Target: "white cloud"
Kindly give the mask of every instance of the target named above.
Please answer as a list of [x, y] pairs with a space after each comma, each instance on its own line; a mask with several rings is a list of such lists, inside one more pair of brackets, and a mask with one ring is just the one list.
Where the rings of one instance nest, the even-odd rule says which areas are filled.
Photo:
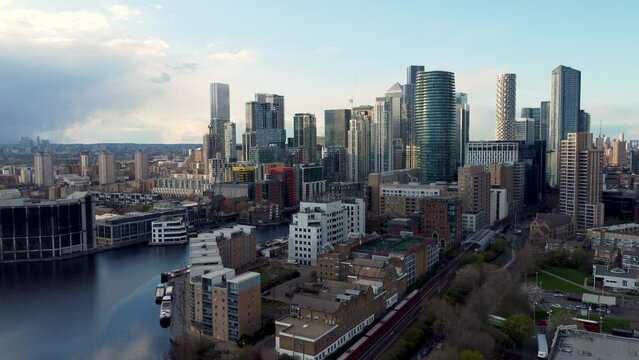
[[11, 4], [12, 1], [10, 0], [0, 0], [0, 7], [5, 7]]
[[131, 18], [140, 14], [140, 12], [136, 10], [132, 9], [120, 4], [116, 5], [105, 6], [106, 8], [111, 14], [113, 19], [118, 20], [126, 20]]
[[102, 43], [103, 46], [120, 52], [131, 53], [143, 56], [164, 56], [166, 51], [170, 46], [163, 40], [155, 38], [151, 38], [143, 40], [140, 40], [128, 38], [113, 38], [115, 39], [108, 40]]
[[69, 40], [74, 40], [86, 34], [96, 33], [104, 31], [110, 27], [108, 20], [100, 13], [85, 11], [67, 11], [53, 12], [30, 9], [17, 9], [0, 8], [0, 40], [20, 42], [21, 41], [36, 41], [49, 38], [65, 38]]
[[160, 4], [153, 4], [152, 6], [155, 10], [159, 11], [163, 10], [163, 6]]
[[232, 62], [250, 62], [254, 61], [254, 55], [252, 51], [244, 49], [245, 50], [232, 51], [220, 52], [212, 54], [208, 57], [212, 60], [216, 60]]

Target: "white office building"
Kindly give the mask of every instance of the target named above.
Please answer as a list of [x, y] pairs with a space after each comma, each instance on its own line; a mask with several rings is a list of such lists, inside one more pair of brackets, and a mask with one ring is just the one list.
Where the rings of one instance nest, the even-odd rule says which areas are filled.
[[346, 210], [341, 201], [328, 201], [326, 202], [300, 202], [300, 212], [293, 215], [291, 223], [289, 227], [289, 237], [288, 246], [289, 260], [293, 260], [300, 264], [315, 266], [318, 256], [326, 252], [332, 251], [338, 243], [344, 243], [347, 239], [347, 221]]
[[360, 198], [355, 198], [353, 199], [343, 200], [342, 204], [345, 210], [347, 228], [346, 229], [347, 234], [356, 236], [359, 235], [364, 235], [366, 232], [366, 221], [365, 223], [366, 215], [366, 210], [364, 200]]
[[178, 217], [163, 217], [152, 222], [152, 237], [150, 245], [168, 245], [183, 244], [188, 242], [187, 227], [183, 217], [176, 216]]

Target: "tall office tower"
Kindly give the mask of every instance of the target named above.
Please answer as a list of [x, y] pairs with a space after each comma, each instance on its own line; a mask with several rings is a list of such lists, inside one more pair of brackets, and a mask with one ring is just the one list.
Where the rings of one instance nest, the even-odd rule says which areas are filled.
[[534, 144], [535, 140], [535, 119], [531, 118], [521, 118], [516, 120], [515, 124], [515, 128], [516, 132], [515, 140], [521, 141], [525, 141], [525, 145], [530, 145]]
[[515, 128], [516, 106], [516, 74], [507, 73], [497, 75], [497, 90], [496, 113], [496, 119], [495, 140], [515, 140]]
[[374, 112], [376, 128], [375, 135], [375, 148], [377, 152], [375, 157], [378, 163], [375, 168], [380, 172], [405, 168], [405, 145], [408, 141], [402, 137], [407, 135], [405, 115], [404, 93], [399, 83], [395, 83], [392, 87], [388, 89], [384, 97], [377, 97]]
[[346, 181], [348, 172], [347, 151], [345, 147], [339, 146], [329, 146], [324, 149], [323, 163], [324, 169], [324, 178], [327, 184]]
[[277, 108], [277, 117], [275, 123], [275, 127], [273, 128], [284, 129], [285, 127], [285, 109], [284, 96], [275, 94], [256, 93], [255, 96], [255, 102], [274, 104]]
[[415, 115], [415, 106], [414, 102], [415, 96], [415, 86], [417, 78], [417, 73], [420, 71], [424, 71], [424, 65], [411, 65], [407, 67], [407, 78], [406, 83], [403, 87], [406, 113], [405, 117], [406, 121], [404, 128], [405, 133], [401, 136], [405, 141], [405, 145], [414, 145], [415, 141], [414, 135]]
[[534, 128], [533, 141], [540, 140], [541, 122], [541, 108], [535, 108], [525, 107], [521, 109], [520, 118], [530, 118], [534, 120]]
[[309, 201], [314, 200], [324, 195], [326, 188], [326, 181], [323, 177], [324, 174], [322, 165], [316, 164], [294, 164], [295, 186], [297, 193], [296, 199], [299, 201]]
[[548, 146], [549, 158], [549, 185], [554, 188], [559, 186], [560, 153], [559, 155], [561, 141], [566, 139], [568, 133], [573, 133], [577, 132], [578, 128], [580, 105], [580, 87], [581, 75], [580, 71], [561, 65], [552, 70], [552, 79], [550, 109], [550, 116]]
[[466, 234], [474, 233], [489, 225], [491, 175], [482, 164], [473, 166], [464, 166], [458, 168], [458, 194], [462, 200], [462, 207], [463, 211], [462, 218], [462, 228]]
[[98, 160], [99, 182], [101, 185], [115, 183], [115, 164], [114, 157], [113, 153], [105, 151], [101, 151], [98, 155]]
[[80, 176], [89, 176], [90, 172], [91, 172], [90, 159], [90, 154], [87, 152], [82, 151], [84, 152], [80, 152], [80, 167], [79, 165], [80, 171]]
[[242, 135], [242, 161], [246, 161], [245, 162], [249, 161], [250, 157], [250, 149], [256, 145], [255, 135], [255, 131], [248, 131], [243, 134]]
[[347, 165], [348, 169], [347, 176], [350, 181], [364, 183], [369, 172], [370, 136], [370, 121], [354, 119], [350, 121], [350, 128], [348, 132]]
[[418, 72], [415, 93], [415, 131], [416, 143], [419, 147], [421, 178], [422, 182], [428, 183], [436, 181], [454, 181], [457, 171], [457, 141], [455, 111], [455, 73], [443, 71], [430, 71], [428, 72]]
[[34, 157], [35, 184], [39, 186], [52, 186], [54, 182], [53, 169], [53, 158], [51, 153], [47, 152], [37, 152]]
[[349, 122], [351, 118], [351, 109], [336, 109], [334, 110], [325, 110], [325, 146], [340, 146], [347, 147], [347, 135], [349, 128]]
[[622, 136], [618, 139], [614, 139], [612, 146], [612, 150], [610, 158], [610, 165], [614, 166], [618, 166], [622, 167], [626, 165], [627, 163], [626, 147], [627, 145], [626, 141], [620, 140], [624, 137]]
[[246, 131], [250, 130], [254, 131], [258, 129], [284, 129], [278, 126], [279, 119], [279, 105], [274, 103], [253, 101], [246, 103]]
[[237, 160], [236, 153], [236, 124], [232, 122], [225, 122], [224, 125], [224, 137], [223, 152], [226, 162], [232, 162]]
[[464, 166], [466, 159], [466, 148], [467, 144], [470, 140], [469, 134], [470, 118], [470, 106], [468, 103], [468, 97], [467, 93], [460, 92], [456, 94], [456, 115], [457, 137], [458, 160], [457, 167]]
[[211, 108], [210, 113], [210, 118], [211, 120], [215, 119], [230, 120], [230, 108], [229, 85], [222, 83], [210, 83], [210, 104]]
[[[542, 140], [548, 142], [548, 137], [550, 117], [550, 101], [541, 101], [540, 111], [539, 134], [538, 140]], [[546, 143], [546, 148], [548, 145]]]
[[301, 148], [305, 149], [301, 160], [305, 163], [312, 163], [317, 161], [316, 155], [317, 137], [316, 118], [314, 114], [306, 113], [298, 113], [294, 115], [294, 130], [293, 147]]
[[135, 175], [135, 179], [140, 180], [144, 180], [148, 179], [149, 175], [149, 160], [148, 153], [141, 150], [137, 150], [134, 155]]
[[579, 229], [586, 229], [603, 225], [604, 213], [604, 205], [601, 201], [602, 191], [602, 149], [596, 148], [593, 144], [591, 133], [567, 133], [567, 139], [561, 141], [561, 160], [559, 188], [560, 198], [560, 213], [572, 216]]
[[580, 110], [579, 114], [578, 125], [578, 132], [590, 132], [590, 125], [591, 119], [590, 114], [583, 110]]

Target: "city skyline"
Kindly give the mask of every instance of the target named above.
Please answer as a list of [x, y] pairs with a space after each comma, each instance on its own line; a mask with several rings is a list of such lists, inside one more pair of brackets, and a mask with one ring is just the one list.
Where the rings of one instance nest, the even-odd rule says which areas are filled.
[[[244, 104], [261, 92], [282, 94], [287, 98], [286, 129], [291, 135], [294, 113], [317, 113], [318, 133], [324, 133], [324, 110], [374, 104], [375, 98], [397, 81], [403, 83], [407, 65], [423, 63], [426, 71], [441, 70], [455, 72], [457, 91], [467, 93], [473, 112], [470, 130], [471, 140], [493, 139], [495, 124], [495, 76], [504, 72], [518, 74], [517, 114], [522, 107], [533, 107], [550, 98], [552, 69], [561, 64], [582, 70], [582, 107], [592, 115], [592, 131], [598, 134], [599, 122], [608, 136], [625, 132], [629, 138], [639, 137], [639, 128], [632, 128], [632, 115], [639, 110], [627, 88], [639, 78], [631, 64], [635, 50], [611, 35], [630, 27], [633, 11], [627, 11], [628, 5], [581, 4], [574, 19], [561, 16], [568, 3], [558, 5], [557, 13], [544, 11], [540, 4], [518, 7], [505, 3], [493, 3], [466, 13], [469, 3], [447, 4], [419, 3], [408, 9], [393, 8], [382, 4], [316, 4], [307, 9], [307, 5], [280, 4], [292, 13], [308, 9], [317, 15], [303, 30], [291, 32], [286, 13], [273, 11], [279, 22], [244, 14], [245, 6], [221, 2], [213, 10], [225, 9], [214, 30], [209, 27], [204, 14], [210, 14], [213, 4], [199, 3], [187, 8], [164, 4], [89, 4], [70, 2], [62, 6], [39, 1], [1, 1], [0, 16], [6, 25], [0, 30], [1, 73], [7, 80], [0, 106], [4, 109], [0, 125], [17, 124], [0, 136], [0, 143], [13, 143], [21, 136], [40, 136], [58, 142], [120, 142], [199, 143], [209, 116], [209, 85], [215, 81], [230, 84], [230, 119], [241, 128], [244, 123]], [[387, 18], [400, 19], [405, 23], [394, 36], [410, 33], [430, 42], [428, 50], [399, 41], [394, 52], [376, 54], [374, 59], [358, 56], [351, 49], [375, 39], [390, 37], [383, 26], [351, 30], [347, 37], [321, 23], [324, 14], [348, 18], [354, 10], [373, 20]], [[544, 29], [521, 29], [515, 22], [523, 16], [545, 16], [549, 22], [561, 23], [557, 45], [550, 41], [552, 33]], [[622, 84], [607, 76], [611, 66], [629, 68]], [[436, 14], [455, 12], [463, 15], [441, 22]], [[250, 3], [257, 15], [265, 4]], [[268, 24], [269, 35], [253, 31]], [[592, 24], [592, 31], [576, 25], [585, 21]], [[444, 37], [435, 29], [444, 26], [449, 30]], [[531, 47], [547, 49], [529, 56]], [[241, 24], [232, 21], [241, 15], [246, 20]], [[506, 48], [512, 56], [500, 56]], [[493, 12], [501, 14], [495, 24]], [[465, 46], [450, 46], [456, 40]], [[614, 50], [616, 57], [605, 56]], [[583, 57], [584, 49], [592, 55]], [[48, 117], [39, 116], [45, 109]], [[34, 95], [36, 85], [41, 91]]]

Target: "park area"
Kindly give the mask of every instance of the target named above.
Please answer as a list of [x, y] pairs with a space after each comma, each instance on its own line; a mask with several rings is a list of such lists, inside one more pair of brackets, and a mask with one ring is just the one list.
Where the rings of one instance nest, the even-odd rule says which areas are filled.
[[[525, 279], [526, 283], [533, 285], [536, 283], [540, 287], [546, 290], [553, 291], [558, 290], [565, 293], [577, 294], [588, 293], [597, 294], [597, 292], [592, 290], [588, 290], [551, 275], [540, 271], [538, 274], [528, 274]], [[584, 284], [584, 279], [588, 276], [580, 271], [575, 269], [560, 267], [548, 267], [545, 270], [553, 274], [578, 284]]]

